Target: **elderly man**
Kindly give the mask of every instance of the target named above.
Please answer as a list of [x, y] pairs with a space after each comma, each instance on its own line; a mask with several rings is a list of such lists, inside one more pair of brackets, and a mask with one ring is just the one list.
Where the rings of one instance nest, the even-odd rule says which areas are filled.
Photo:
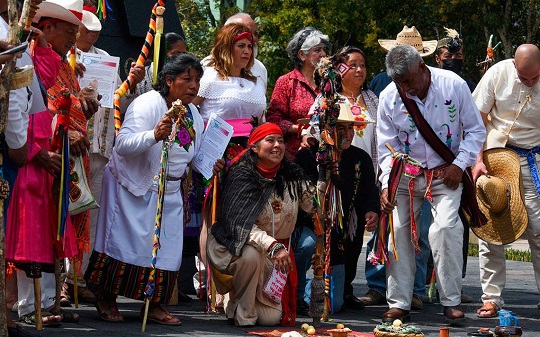
[[[386, 57], [387, 73], [394, 81], [381, 93], [377, 121], [379, 161], [382, 172], [380, 179], [382, 184], [381, 205], [384, 212], [393, 215], [395, 248], [400, 257], [398, 261], [390, 252], [387, 270], [387, 301], [390, 308], [383, 316], [383, 322], [396, 320], [409, 321], [415, 268], [415, 251], [419, 251], [415, 220], [425, 199], [430, 201], [433, 218], [428, 235], [438, 279], [437, 285], [447, 322], [451, 324], [464, 320], [464, 314], [460, 307], [462, 258], [462, 245], [463, 225], [458, 214], [463, 187], [462, 180], [465, 169], [473, 164], [485, 138], [485, 129], [465, 81], [452, 72], [426, 66], [416, 48], [408, 45], [399, 45], [390, 50]], [[420, 167], [415, 167], [416, 173], [411, 179], [401, 179], [397, 188], [395, 205], [388, 199], [389, 176], [392, 157], [385, 144], [390, 145], [399, 152], [408, 154], [418, 161]], [[450, 162], [442, 159], [444, 149], [454, 159]]]
[[[539, 107], [536, 101], [540, 94], [540, 50], [533, 44], [523, 44], [517, 48], [514, 59], [510, 59], [499, 62], [489, 69], [481, 80], [473, 94], [477, 107], [481, 112], [488, 131], [486, 149], [505, 146], [516, 151], [520, 157], [521, 171], [523, 179], [525, 205], [528, 217], [528, 226], [525, 233], [529, 242], [537, 286], [540, 290], [540, 228], [540, 187], [537, 167], [540, 163], [540, 120], [537, 115]], [[479, 240], [479, 259], [483, 306], [477, 310], [478, 316], [484, 318], [496, 316], [498, 310], [504, 306], [502, 295], [506, 279], [504, 247]], [[488, 174], [480, 153], [473, 175]]]

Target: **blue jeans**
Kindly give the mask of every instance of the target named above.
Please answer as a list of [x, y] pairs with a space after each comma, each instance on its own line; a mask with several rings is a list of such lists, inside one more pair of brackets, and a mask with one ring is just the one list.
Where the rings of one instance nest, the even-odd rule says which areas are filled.
[[312, 255], [315, 254], [316, 249], [315, 248], [316, 239], [315, 235], [311, 229], [307, 227], [303, 227], [302, 232], [294, 253], [296, 263], [296, 267], [298, 276], [297, 299], [303, 299], [305, 291], [306, 285], [306, 272], [310, 269], [311, 265]]
[[[425, 294], [426, 289], [425, 285], [426, 281], [427, 263], [430, 256], [430, 249], [428, 239], [428, 233], [432, 220], [432, 216], [430, 208], [430, 204], [427, 200], [423, 206], [421, 212], [419, 224], [420, 235], [419, 238], [419, 245], [421, 250], [420, 254], [416, 254], [416, 269], [413, 293], [423, 298]], [[385, 296], [386, 292], [386, 270], [385, 265], [379, 265], [375, 266], [370, 263], [365, 263], [365, 275], [367, 282], [368, 288], [377, 292]], [[367, 241], [366, 256], [371, 251], [374, 244], [374, 237], [373, 234], [368, 242]]]

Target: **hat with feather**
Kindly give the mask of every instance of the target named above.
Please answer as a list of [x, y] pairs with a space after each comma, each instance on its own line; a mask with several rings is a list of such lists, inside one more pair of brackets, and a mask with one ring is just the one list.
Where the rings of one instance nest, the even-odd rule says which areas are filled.
[[442, 39], [438, 40], [437, 45], [437, 51], [441, 48], [446, 48], [451, 53], [455, 53], [459, 51], [463, 46], [463, 41], [460, 34], [455, 30], [450, 28], [444, 27], [445, 30], [448, 36]]

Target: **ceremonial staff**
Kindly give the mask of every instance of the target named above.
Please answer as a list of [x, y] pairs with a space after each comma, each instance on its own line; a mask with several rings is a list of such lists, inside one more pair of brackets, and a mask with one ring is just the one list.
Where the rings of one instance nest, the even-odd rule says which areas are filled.
[[[153, 43], [156, 30], [156, 25], [157, 9], [159, 5], [164, 8], [165, 4], [165, 0], [160, 0], [153, 6], [149, 25], [149, 29], [146, 35], [145, 41], [136, 63], [144, 66], [145, 63]], [[134, 77], [129, 73], [127, 78], [122, 84], [115, 92], [113, 97], [114, 113], [114, 117], [115, 133], [118, 134], [121, 126], [120, 98], [125, 95], [127, 91], [131, 86], [134, 81]]]
[[[332, 229], [336, 226], [343, 228], [343, 215], [340, 192], [332, 182], [331, 176], [338, 174], [337, 167], [340, 157], [340, 151], [337, 144], [335, 129], [339, 115], [340, 107], [339, 107], [335, 81], [338, 75], [329, 58], [322, 58], [314, 76], [318, 81], [322, 97], [320, 106], [310, 118], [310, 123], [318, 124], [321, 131], [321, 139], [317, 153], [317, 160], [319, 168], [319, 176], [317, 184], [318, 196], [316, 200], [318, 211], [315, 217], [316, 251], [313, 261], [314, 278], [312, 282], [311, 297], [309, 313], [315, 325], [319, 325], [321, 319], [327, 321], [331, 307], [331, 290], [330, 286], [332, 269], [330, 265], [331, 243], [331, 237]], [[324, 279], [321, 277], [324, 269]]]
[[[3, 180], [3, 170], [2, 172], [3, 157], [0, 152], [0, 253], [0, 336], [8, 336], [6, 319], [5, 278], [5, 247], [4, 208], [4, 200], [9, 196], [9, 186], [7, 181]], [[18, 20], [17, 4], [17, 0], [8, 0], [9, 42], [9, 44], [15, 45], [20, 42], [20, 37], [24, 30], [28, 30], [37, 9], [42, 0], [25, 0], [23, 6], [20, 17]], [[0, 74], [0, 133], [4, 133], [8, 120], [9, 98], [9, 90], [14, 88], [11, 87], [12, 78], [15, 68], [15, 55], [14, 58], [5, 64]], [[42, 325], [41, 316], [38, 321], [37, 312], [36, 313], [36, 328], [42, 329]]]
[[[145, 290], [146, 297], [144, 314], [142, 326], [142, 332], [145, 332], [148, 315], [149, 305], [153, 295], [155, 287], [155, 274], [157, 259], [157, 254], [160, 247], [160, 234], [161, 230], [163, 206], [168, 170], [168, 160], [169, 150], [174, 143], [178, 128], [182, 128], [189, 130], [186, 123], [187, 108], [178, 100], [172, 103], [172, 107], [167, 111], [165, 115], [170, 117], [173, 121], [173, 129], [170, 136], [163, 140], [161, 159], [161, 164], [158, 179], [158, 196], [156, 210], [156, 215], [154, 225], [154, 229], [152, 255], [150, 266], [151, 268], [147, 283]], [[194, 141], [194, 135], [190, 134], [192, 141]]]

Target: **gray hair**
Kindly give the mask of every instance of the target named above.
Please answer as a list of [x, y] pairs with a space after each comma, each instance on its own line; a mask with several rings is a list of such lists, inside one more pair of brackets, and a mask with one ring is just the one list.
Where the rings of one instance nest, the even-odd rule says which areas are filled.
[[325, 35], [320, 31], [314, 28], [310, 27], [305, 27], [296, 33], [288, 43], [286, 50], [289, 57], [297, 69], [302, 68], [304, 62], [299, 58], [298, 53], [300, 50], [306, 55], [310, 49], [321, 44], [329, 45], [329, 37]]
[[387, 74], [392, 78], [406, 75], [413, 71], [417, 70], [418, 66], [423, 60], [417, 50], [413, 47], [409, 45], [398, 45], [389, 51], [386, 56], [385, 62]]

